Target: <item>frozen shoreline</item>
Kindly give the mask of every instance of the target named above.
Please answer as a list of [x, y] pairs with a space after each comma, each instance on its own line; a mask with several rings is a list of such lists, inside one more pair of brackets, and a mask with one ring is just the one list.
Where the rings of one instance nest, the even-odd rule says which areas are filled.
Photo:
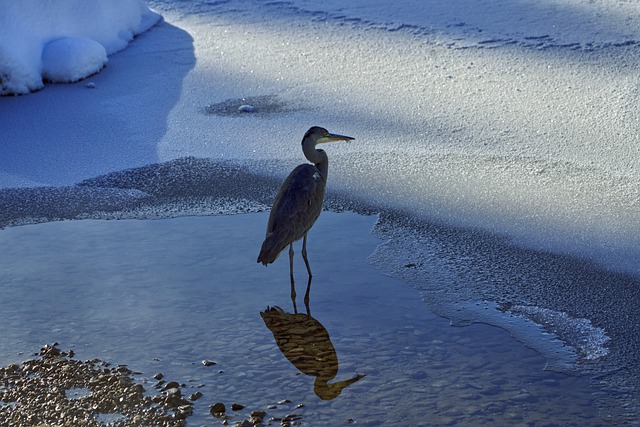
[[[381, 249], [382, 267], [415, 286], [434, 310], [455, 319], [456, 301], [494, 303], [547, 320], [551, 330], [567, 319], [594, 331], [603, 330], [614, 352], [588, 366], [605, 373], [600, 380], [626, 396], [637, 397], [638, 353], [635, 341], [640, 323], [635, 307], [640, 269], [640, 146], [636, 139], [640, 127], [637, 32], [638, 17], [612, 11], [635, 6], [630, 2], [611, 8], [611, 27], [593, 38], [564, 42], [565, 33], [534, 40], [535, 34], [510, 34], [517, 44], [488, 35], [482, 40], [467, 38], [477, 25], [428, 29], [394, 16], [388, 23], [353, 10], [336, 11], [332, 3], [322, 12], [303, 7], [305, 2], [248, 3], [234, 1], [209, 3], [158, 1], [151, 4], [166, 17], [166, 22], [139, 37], [128, 49], [110, 58], [109, 66], [88, 81], [70, 85], [52, 85], [28, 97], [0, 98], [0, 114], [3, 118], [0, 157], [0, 226], [71, 218], [140, 218], [266, 210], [281, 179], [303, 158], [297, 149], [302, 133], [313, 124], [357, 137], [353, 144], [328, 146], [330, 167], [328, 207], [382, 214], [378, 232], [392, 243]], [[235, 102], [265, 104], [253, 114], [228, 115], [223, 108]], [[153, 164], [143, 175], [125, 169]]]

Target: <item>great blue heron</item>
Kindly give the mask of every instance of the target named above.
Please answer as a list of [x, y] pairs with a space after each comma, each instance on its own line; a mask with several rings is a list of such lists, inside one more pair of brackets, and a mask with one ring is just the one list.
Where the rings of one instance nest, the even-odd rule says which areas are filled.
[[[313, 165], [304, 163], [298, 166], [291, 172], [282, 185], [273, 204], [267, 226], [266, 235], [257, 262], [266, 265], [274, 262], [280, 253], [289, 245], [290, 272], [291, 284], [291, 295], [295, 300], [295, 291], [293, 271], [293, 243], [303, 237], [302, 254], [310, 279], [312, 275], [307, 257], [306, 245], [308, 232], [321, 213], [328, 171], [328, 158], [324, 150], [316, 149], [317, 144], [340, 140], [349, 141], [355, 138], [342, 135], [332, 134], [322, 127], [311, 127], [305, 134], [302, 140], [302, 150], [305, 156]], [[308, 300], [308, 286], [306, 298]]]

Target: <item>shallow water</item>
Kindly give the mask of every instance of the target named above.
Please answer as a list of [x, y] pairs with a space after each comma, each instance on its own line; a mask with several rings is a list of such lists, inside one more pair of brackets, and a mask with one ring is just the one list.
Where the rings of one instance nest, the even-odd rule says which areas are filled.
[[[366, 259], [380, 242], [370, 234], [376, 218], [324, 212], [310, 234], [308, 250], [314, 275], [310, 304], [311, 316], [327, 330], [340, 365], [335, 381], [347, 380], [361, 373], [367, 376], [345, 388], [337, 398], [323, 401], [314, 391], [314, 378], [300, 373], [278, 348], [260, 315], [270, 305], [292, 312], [286, 255], [266, 269], [254, 263], [267, 219], [267, 213], [208, 217], [190, 217], [150, 221], [66, 221], [10, 228], [0, 232], [0, 266], [3, 297], [0, 331], [0, 364], [22, 361], [43, 344], [58, 341], [62, 347], [72, 348], [81, 359], [98, 357], [140, 371], [153, 387], [153, 375], [161, 371], [166, 378], [186, 384], [186, 395], [199, 390], [204, 396], [196, 402], [189, 425], [218, 425], [222, 421], [209, 415], [209, 406], [216, 402], [245, 405], [230, 421], [241, 421], [252, 410], [267, 410], [267, 418], [299, 412], [305, 425], [343, 425], [354, 421], [361, 425], [569, 425], [592, 426], [605, 424], [596, 412], [593, 391], [585, 379], [542, 370], [547, 362], [537, 353], [523, 346], [502, 329], [481, 324], [457, 328], [428, 311], [417, 291], [371, 266]], [[296, 253], [297, 305], [302, 313], [307, 271]], [[217, 362], [214, 366], [203, 366], [203, 359]], [[277, 404], [287, 398], [291, 403]]]

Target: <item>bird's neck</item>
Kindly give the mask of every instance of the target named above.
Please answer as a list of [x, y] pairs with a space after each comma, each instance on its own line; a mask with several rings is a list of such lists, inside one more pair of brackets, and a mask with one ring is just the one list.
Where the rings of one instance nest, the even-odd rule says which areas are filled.
[[316, 150], [315, 145], [310, 144], [306, 145], [303, 144], [303, 152], [306, 158], [315, 165], [323, 176], [326, 182], [328, 171], [328, 158], [326, 154], [323, 150], [317, 149]]

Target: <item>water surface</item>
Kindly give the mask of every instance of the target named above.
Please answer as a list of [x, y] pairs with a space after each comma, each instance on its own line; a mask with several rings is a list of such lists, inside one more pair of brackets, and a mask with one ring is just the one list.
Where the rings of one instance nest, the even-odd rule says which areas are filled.
[[[592, 426], [603, 424], [595, 409], [593, 393], [585, 379], [543, 370], [546, 360], [499, 328], [479, 324], [456, 328], [427, 310], [417, 291], [371, 266], [366, 260], [380, 242], [370, 234], [376, 217], [324, 212], [310, 235], [308, 250], [314, 275], [310, 301], [310, 315], [325, 329], [340, 365], [331, 384], [364, 375], [333, 398], [319, 395], [314, 376], [300, 372], [278, 347], [271, 332], [260, 315], [270, 305], [293, 313], [286, 255], [266, 269], [255, 262], [267, 219], [267, 213], [239, 215], [151, 220], [98, 221], [94, 220], [57, 222], [4, 229], [0, 235], [0, 266], [3, 297], [0, 331], [0, 364], [19, 362], [46, 343], [56, 342], [75, 351], [78, 358], [100, 358], [138, 370], [150, 389], [158, 372], [185, 384], [185, 395], [199, 390], [204, 396], [196, 401], [189, 425], [217, 425], [222, 421], [209, 415], [209, 406], [217, 402], [243, 404], [246, 409], [233, 413], [232, 421], [244, 420], [250, 410], [265, 410], [270, 418], [299, 413], [305, 425], [341, 425], [355, 422], [369, 426], [406, 425], [539, 425], [546, 424]], [[306, 286], [306, 270], [297, 253], [296, 264], [299, 312], [305, 313], [302, 297]], [[206, 359], [217, 363], [206, 367], [200, 362]]]

